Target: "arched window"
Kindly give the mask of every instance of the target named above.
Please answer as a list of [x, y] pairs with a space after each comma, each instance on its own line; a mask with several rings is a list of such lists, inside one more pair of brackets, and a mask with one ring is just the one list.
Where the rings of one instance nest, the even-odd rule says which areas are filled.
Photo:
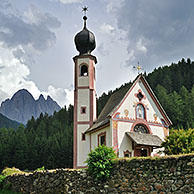
[[136, 108], [136, 112], [137, 118], [140, 118], [145, 119], [145, 110], [143, 105], [142, 104], [138, 104]]
[[149, 133], [149, 132], [146, 126], [142, 124], [137, 124], [136, 126], [135, 124], [134, 131], [134, 132], [145, 133]]
[[88, 76], [88, 69], [87, 65], [82, 65], [80, 69], [80, 76]]

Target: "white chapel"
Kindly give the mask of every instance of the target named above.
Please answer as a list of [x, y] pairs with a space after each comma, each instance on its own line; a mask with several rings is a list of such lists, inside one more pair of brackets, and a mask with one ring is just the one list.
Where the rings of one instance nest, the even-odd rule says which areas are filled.
[[85, 162], [90, 151], [103, 144], [113, 148], [118, 157], [149, 156], [153, 155], [160, 146], [165, 137], [169, 135], [169, 126], [172, 124], [170, 120], [154, 94], [148, 83], [141, 73], [137, 76], [129, 90], [120, 92], [120, 91], [113, 93], [104, 107], [98, 118], [97, 119], [96, 90], [95, 86], [96, 78], [95, 67], [97, 63], [97, 58], [90, 53], [96, 48], [95, 38], [94, 34], [88, 30], [86, 25], [87, 17], [83, 16], [84, 28], [75, 37], [75, 44], [79, 54], [73, 58], [75, 64], [74, 73], [74, 148], [73, 146], [74, 154], [74, 168], [81, 168], [87, 165]]

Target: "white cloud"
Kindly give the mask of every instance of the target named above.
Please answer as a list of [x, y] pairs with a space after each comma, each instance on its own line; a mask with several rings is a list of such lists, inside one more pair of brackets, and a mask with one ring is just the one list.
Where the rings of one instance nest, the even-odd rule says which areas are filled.
[[[35, 63], [34, 59], [32, 57], [33, 54], [37, 55], [55, 44], [56, 38], [54, 30], [60, 27], [60, 23], [58, 19], [48, 13], [42, 13], [36, 6], [32, 6], [22, 14], [18, 13], [20, 12], [15, 13], [10, 4], [6, 4], [7, 1], [3, 0], [0, 0], [1, 3], [4, 2], [4, 10], [0, 9], [0, 74], [0, 101], [4, 100], [11, 97], [17, 90], [25, 88], [37, 99], [42, 92], [45, 96], [49, 95], [55, 100], [62, 106], [67, 105], [72, 102], [72, 91], [68, 89], [55, 88], [54, 86], [49, 86], [47, 91], [40, 91], [40, 90], [33, 80], [29, 80], [30, 74], [30, 70], [29, 66]], [[12, 12], [5, 12], [6, 8], [12, 9]]]
[[110, 34], [113, 32], [114, 28], [114, 27], [109, 24], [103, 23], [100, 28], [101, 31], [105, 33]]
[[47, 90], [48, 91], [40, 91], [36, 84], [31, 80], [29, 80], [30, 70], [22, 61], [17, 59], [13, 54], [13, 50], [12, 49], [4, 48], [0, 45], [0, 54], [1, 52], [0, 61], [0, 101], [7, 99], [5, 98], [9, 98], [17, 91], [24, 88], [28, 90], [33, 96], [36, 100], [42, 92], [42, 95], [43, 93], [45, 97], [49, 95], [62, 107], [64, 107], [64, 105], [73, 104], [73, 91], [70, 87], [70, 89], [55, 88], [54, 86], [50, 85]]
[[63, 4], [68, 4], [77, 3], [81, 3], [85, 0], [52, 0], [50, 1], [55, 1], [59, 2]]
[[28, 80], [28, 76], [30, 75], [30, 71], [28, 67], [14, 56], [13, 53], [13, 49], [3, 48], [1, 44], [0, 49], [0, 54], [1, 52], [0, 61], [0, 66], [2, 67], [0, 70], [0, 97], [2, 101], [2, 98], [9, 97], [18, 90], [24, 88], [28, 89], [33, 95], [35, 97], [37, 97], [40, 93], [39, 89], [37, 87], [34, 82]]
[[68, 89], [56, 88], [54, 86], [51, 85], [48, 87], [48, 91], [44, 94], [50, 95], [54, 100], [58, 102], [61, 107], [64, 107], [64, 105], [73, 104], [73, 90]]
[[143, 40], [144, 39], [140, 38], [137, 43], [136, 48], [138, 50], [143, 52], [144, 53], [148, 52], [147, 51], [147, 49], [144, 43], [143, 44]]
[[112, 1], [108, 0], [107, 1], [108, 5], [107, 3], [107, 11], [108, 13], [113, 12], [117, 12], [118, 8], [120, 8], [123, 4], [125, 0], [110, 0]]

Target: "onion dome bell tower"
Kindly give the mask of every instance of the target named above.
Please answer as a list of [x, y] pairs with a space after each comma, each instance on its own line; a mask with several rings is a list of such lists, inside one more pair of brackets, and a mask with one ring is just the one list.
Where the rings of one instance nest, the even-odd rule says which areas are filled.
[[84, 18], [83, 16], [84, 24], [83, 29], [76, 35], [74, 40], [76, 48], [80, 54], [73, 58], [75, 64], [74, 81], [74, 168], [81, 168], [85, 166], [85, 159], [91, 150], [90, 141], [91, 141], [89, 133], [85, 134], [85, 131], [90, 127], [91, 127], [96, 119], [96, 92], [95, 83], [96, 79], [95, 72], [95, 67], [97, 60], [95, 56], [91, 55], [91, 52], [95, 49], [96, 45], [95, 38], [94, 34], [87, 29], [86, 24], [87, 19], [86, 15], [86, 11], [88, 11], [88, 7], [84, 7], [83, 10], [85, 13]]
[[83, 18], [84, 22], [84, 26], [82, 31], [81, 31], [75, 36], [75, 40], [73, 41], [75, 41], [76, 49], [79, 51], [80, 55], [90, 55], [91, 53], [96, 47], [95, 37], [93, 33], [88, 30], [86, 26], [87, 17], [85, 15]]

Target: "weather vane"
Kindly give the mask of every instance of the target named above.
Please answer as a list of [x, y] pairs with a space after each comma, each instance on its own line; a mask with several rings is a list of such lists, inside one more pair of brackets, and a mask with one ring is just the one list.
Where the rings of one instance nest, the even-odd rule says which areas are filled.
[[139, 61], [136, 66], [133, 66], [133, 68], [135, 68], [138, 72], [139, 75], [141, 73], [139, 72], [143, 69], [142, 66], [139, 65]]
[[85, 17], [86, 15], [87, 10], [88, 12], [88, 7], [84, 6], [86, 7], [82, 7], [82, 12], [83, 10]]

